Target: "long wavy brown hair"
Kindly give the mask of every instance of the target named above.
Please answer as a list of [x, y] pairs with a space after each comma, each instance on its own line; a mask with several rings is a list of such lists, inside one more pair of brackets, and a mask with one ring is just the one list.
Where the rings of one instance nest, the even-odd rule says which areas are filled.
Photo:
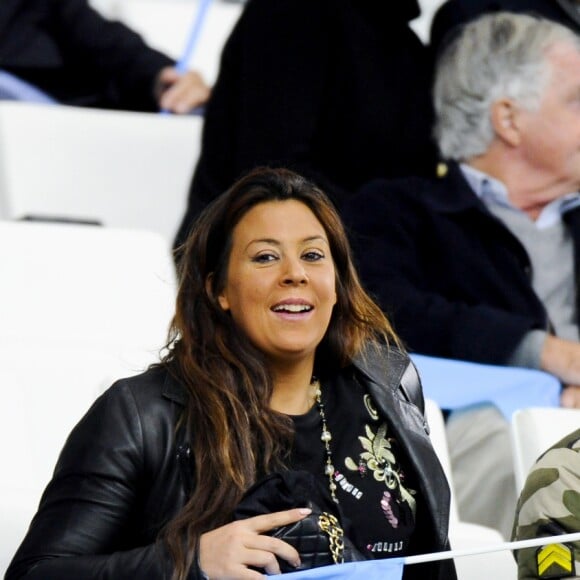
[[162, 362], [189, 393], [189, 401], [180, 423], [189, 432], [195, 478], [192, 495], [178, 515], [165, 527], [165, 541], [175, 563], [174, 579], [185, 579], [201, 534], [229, 522], [235, 507], [243, 494], [259, 475], [283, 468], [284, 459], [288, 456], [293, 434], [292, 423], [289, 418], [270, 409], [273, 381], [264, 356], [235, 326], [230, 314], [220, 307], [217, 298], [225, 284], [234, 228], [248, 211], [258, 204], [274, 201], [295, 200], [307, 205], [325, 229], [335, 267], [337, 301], [326, 333], [316, 352], [316, 372], [321, 375], [346, 365], [368, 344], [396, 340], [390, 325], [380, 309], [364, 291], [355, 270], [346, 233], [336, 210], [324, 193], [304, 178], [286, 169], [258, 168], [239, 180], [200, 215], [180, 252], [179, 285], [175, 315], [171, 327], [167, 353]]

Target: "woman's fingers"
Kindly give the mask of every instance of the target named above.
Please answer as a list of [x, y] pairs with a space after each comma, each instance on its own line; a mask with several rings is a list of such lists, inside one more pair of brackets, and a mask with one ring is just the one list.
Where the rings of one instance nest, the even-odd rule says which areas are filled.
[[296, 508], [294, 509], [255, 516], [242, 521], [251, 524], [252, 529], [258, 533], [266, 532], [281, 526], [290, 524], [298, 521], [310, 514], [312, 510], [308, 508]]
[[248, 555], [249, 560], [244, 563], [253, 566], [263, 568], [269, 573], [279, 573], [279, 566], [277, 558], [281, 558], [294, 567], [300, 567], [300, 555], [294, 547], [278, 538], [257, 534], [247, 538], [246, 546], [252, 553]]
[[212, 579], [240, 578], [249, 579], [262, 577], [248, 567], [263, 569], [269, 574], [279, 574], [280, 569], [277, 557], [284, 559], [297, 568], [301, 564], [298, 552], [291, 546], [282, 540], [261, 534], [278, 527], [296, 522], [307, 516], [312, 510], [299, 508], [290, 510], [257, 516], [243, 520], [236, 521], [201, 535], [199, 559], [201, 569]]
[[247, 566], [251, 566], [255, 568], [262, 569], [268, 574], [280, 574], [281, 572], [279, 564], [276, 555], [271, 551], [266, 551], [259, 549], [248, 550], [247, 557], [245, 564]]

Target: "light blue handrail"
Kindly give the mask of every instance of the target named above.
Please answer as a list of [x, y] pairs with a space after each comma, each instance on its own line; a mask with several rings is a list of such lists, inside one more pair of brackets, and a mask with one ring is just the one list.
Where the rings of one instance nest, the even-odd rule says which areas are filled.
[[[176, 70], [181, 74], [186, 73], [190, 62], [198, 43], [208, 9], [213, 0], [200, 0], [199, 6], [196, 12], [194, 20], [187, 39], [186, 45], [182, 53], [175, 66]], [[201, 115], [204, 113], [204, 107], [201, 106], [191, 111], [192, 114]], [[168, 115], [170, 112], [166, 110], [161, 110], [159, 114]]]
[[183, 73], [187, 71], [189, 63], [193, 55], [199, 40], [209, 5], [211, 4], [212, 0], [200, 0], [199, 6], [183, 52], [176, 64], [176, 68], [179, 72]]

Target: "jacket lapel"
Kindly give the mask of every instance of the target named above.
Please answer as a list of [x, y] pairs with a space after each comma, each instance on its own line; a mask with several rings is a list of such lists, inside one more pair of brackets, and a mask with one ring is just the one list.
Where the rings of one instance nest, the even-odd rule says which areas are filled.
[[396, 350], [384, 348], [382, 355], [365, 353], [362, 359], [355, 361], [355, 368], [363, 375], [363, 379], [374, 402], [396, 436], [399, 444], [406, 453], [417, 474], [419, 482], [423, 482], [422, 491], [429, 510], [433, 515], [434, 525], [439, 547], [446, 545], [448, 532], [448, 509], [450, 501], [450, 494], [446, 478], [433, 450], [428, 434], [428, 426], [419, 408], [404, 398], [399, 388], [401, 379], [410, 363], [408, 356]]

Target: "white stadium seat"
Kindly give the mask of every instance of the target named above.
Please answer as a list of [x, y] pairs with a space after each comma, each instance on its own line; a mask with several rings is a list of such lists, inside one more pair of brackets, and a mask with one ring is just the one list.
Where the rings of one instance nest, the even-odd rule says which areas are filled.
[[203, 118], [194, 115], [178, 116], [101, 110], [6, 101], [0, 103], [0, 219], [17, 219], [30, 215], [46, 218], [62, 218], [94, 220], [108, 226], [145, 229], [160, 233], [171, 243], [185, 210], [189, 185], [199, 153]]
[[580, 409], [571, 409], [547, 407], [534, 407], [518, 410], [513, 414], [511, 426], [517, 489], [521, 491], [528, 473], [539, 456], [562, 438], [580, 427]]
[[0, 382], [2, 393], [0, 412], [0, 433], [2, 465], [0, 486], [0, 576], [7, 565], [26, 530], [67, 435], [97, 396], [117, 378], [136, 374], [158, 360], [173, 312], [176, 286], [172, 259], [166, 239], [155, 233], [89, 226], [0, 221]]
[[[426, 416], [430, 429], [430, 435], [432, 443], [449, 482], [452, 494], [449, 533], [452, 550], [467, 550], [486, 547], [490, 548], [502, 544], [505, 540], [497, 530], [483, 526], [460, 521], [454, 498], [454, 487], [444, 421], [442, 412], [437, 403], [430, 399], [426, 399]], [[459, 580], [487, 580], [494, 578], [501, 580], [515, 580], [517, 576], [517, 566], [510, 552], [504, 551], [500, 551], [463, 557], [454, 559]]]

